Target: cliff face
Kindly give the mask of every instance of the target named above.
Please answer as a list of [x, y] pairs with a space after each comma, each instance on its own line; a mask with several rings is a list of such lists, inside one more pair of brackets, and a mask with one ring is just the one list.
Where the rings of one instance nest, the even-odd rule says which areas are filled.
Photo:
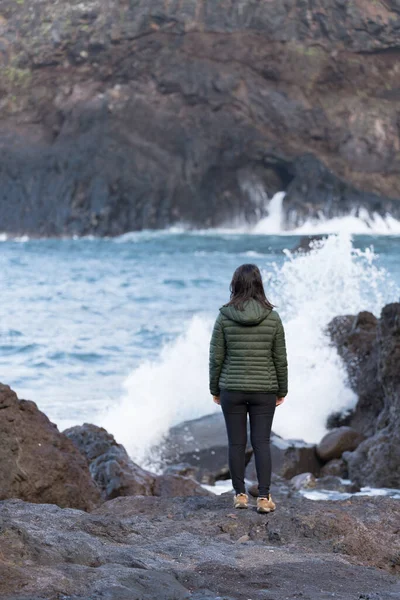
[[287, 227], [321, 211], [328, 216], [344, 214], [364, 204], [372, 211], [400, 215], [400, 93], [400, 0], [381, 0], [126, 0], [54, 3], [49, 0], [2, 0], [0, 8], [0, 230], [14, 233], [49, 234], [117, 234], [146, 227], [162, 227], [181, 220], [194, 225], [215, 226], [242, 215], [251, 221], [265, 212], [265, 196], [285, 188], [288, 192], [284, 203]]

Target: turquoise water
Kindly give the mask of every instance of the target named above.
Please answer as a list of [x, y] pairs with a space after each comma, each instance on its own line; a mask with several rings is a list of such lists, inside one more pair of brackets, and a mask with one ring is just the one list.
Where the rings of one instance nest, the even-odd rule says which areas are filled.
[[[129, 446], [132, 435], [142, 435], [141, 444], [147, 447], [155, 439], [140, 431], [156, 422], [157, 437], [173, 422], [215, 410], [209, 403], [206, 368], [209, 332], [219, 306], [227, 301], [231, 274], [240, 263], [255, 262], [262, 268], [270, 300], [277, 304], [287, 327], [288, 344], [292, 357], [291, 372], [292, 384], [311, 395], [324, 393], [324, 377], [312, 378], [316, 370], [325, 369], [326, 386], [335, 386], [343, 401], [336, 401], [330, 394], [323, 413], [315, 415], [315, 428], [320, 434], [322, 421], [335, 403], [343, 406], [354, 401], [336, 356], [320, 356], [324, 326], [334, 314], [368, 309], [378, 313], [385, 302], [398, 300], [400, 284], [400, 236], [337, 236], [308, 256], [294, 259], [283, 250], [295, 248], [301, 237], [218, 233], [142, 233], [112, 239], [45, 240], [5, 241], [0, 244], [1, 307], [0, 312], [0, 381], [11, 385], [20, 396], [34, 400], [51, 418], [62, 426], [85, 421], [100, 422], [112, 428], [117, 436]], [[300, 424], [298, 437], [314, 437]], [[308, 364], [300, 355], [305, 342], [308, 347]], [[287, 423], [280, 428], [285, 435], [293, 433]], [[368, 249], [372, 244], [375, 258]]]

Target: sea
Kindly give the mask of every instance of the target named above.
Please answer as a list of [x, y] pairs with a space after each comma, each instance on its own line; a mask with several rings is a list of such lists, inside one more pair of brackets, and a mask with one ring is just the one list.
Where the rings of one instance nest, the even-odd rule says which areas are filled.
[[[236, 267], [244, 263], [255, 263], [261, 268], [268, 297], [277, 308], [285, 325], [289, 360], [289, 396], [276, 413], [273, 431], [284, 437], [316, 442], [324, 435], [328, 414], [353, 407], [357, 399], [348, 384], [345, 368], [325, 332], [332, 317], [368, 310], [378, 316], [384, 304], [400, 299], [400, 224], [390, 217], [361, 215], [306, 223], [300, 228], [289, 232], [282, 229], [281, 203], [283, 195], [278, 193], [271, 201], [269, 216], [252, 226], [243, 223], [221, 229], [193, 230], [181, 225], [167, 230], [134, 232], [115, 238], [33, 239], [0, 235], [0, 381], [11, 386], [21, 398], [33, 400], [60, 429], [88, 422], [106, 427], [139, 464], [153, 469], [151, 448], [160, 443], [172, 425], [220, 410], [212, 401], [208, 388], [208, 354], [211, 331], [220, 306], [229, 300], [229, 283]], [[322, 240], [314, 242], [310, 253], [295, 251], [304, 235], [325, 234]]]

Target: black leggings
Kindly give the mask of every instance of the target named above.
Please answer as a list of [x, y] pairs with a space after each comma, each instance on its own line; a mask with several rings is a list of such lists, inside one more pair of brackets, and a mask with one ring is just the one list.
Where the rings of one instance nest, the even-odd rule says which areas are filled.
[[247, 413], [249, 413], [250, 421], [251, 443], [254, 451], [256, 468], [259, 486], [259, 496], [268, 496], [270, 489], [271, 473], [270, 435], [276, 404], [276, 394], [268, 393], [221, 390], [220, 399], [227, 430], [229, 445], [229, 466], [234, 490], [237, 494], [246, 492], [244, 480], [245, 474], [245, 452], [247, 441]]

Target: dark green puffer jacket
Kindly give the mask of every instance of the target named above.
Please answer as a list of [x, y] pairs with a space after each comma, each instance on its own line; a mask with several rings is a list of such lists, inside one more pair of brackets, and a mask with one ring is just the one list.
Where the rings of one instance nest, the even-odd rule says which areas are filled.
[[266, 309], [255, 300], [251, 300], [245, 303], [243, 312], [231, 306], [222, 306], [214, 327], [210, 347], [209, 367], [210, 391], [212, 395], [218, 396], [221, 389], [276, 393], [278, 397], [286, 397], [288, 390], [288, 375], [286, 350], [284, 330], [280, 317], [276, 311]]

